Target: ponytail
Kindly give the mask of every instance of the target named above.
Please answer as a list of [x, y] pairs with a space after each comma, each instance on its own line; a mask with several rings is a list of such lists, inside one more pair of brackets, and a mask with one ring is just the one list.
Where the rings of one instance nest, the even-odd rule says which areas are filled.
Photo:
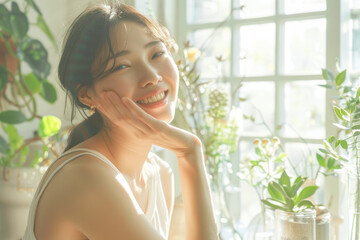
[[99, 112], [95, 110], [95, 113], [80, 123], [72, 129], [69, 136], [67, 145], [64, 151], [65, 152], [73, 147], [90, 138], [97, 134], [102, 128], [103, 126], [103, 120]]

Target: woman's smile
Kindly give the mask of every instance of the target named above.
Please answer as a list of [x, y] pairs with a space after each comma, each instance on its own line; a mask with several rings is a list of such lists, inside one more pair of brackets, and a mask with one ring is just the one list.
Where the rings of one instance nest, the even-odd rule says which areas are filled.
[[164, 90], [166, 91], [161, 91], [160, 93], [153, 95], [149, 97], [144, 98], [135, 102], [140, 105], [142, 106], [140, 107], [151, 108], [157, 108], [165, 105], [168, 101], [167, 99], [168, 95], [168, 90]]

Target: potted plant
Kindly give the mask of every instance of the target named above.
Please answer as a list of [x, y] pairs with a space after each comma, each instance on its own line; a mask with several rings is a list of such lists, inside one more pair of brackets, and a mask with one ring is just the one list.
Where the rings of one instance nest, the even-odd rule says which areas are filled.
[[323, 69], [323, 76], [327, 83], [327, 84], [323, 86], [335, 90], [338, 94], [334, 98], [333, 105], [333, 109], [338, 121], [334, 125], [339, 129], [338, 136], [331, 136], [328, 141], [324, 141], [325, 149], [320, 150], [323, 154], [319, 154], [318, 161], [323, 168], [330, 164], [332, 166], [345, 169], [348, 174], [349, 217], [349, 239], [353, 240], [360, 239], [360, 154], [359, 149], [360, 139], [360, 87], [355, 87], [353, 82], [349, 81], [346, 81], [346, 70], [340, 71], [338, 67], [339, 73], [335, 76], [332, 72], [326, 69]]
[[[49, 165], [50, 154], [57, 155], [55, 144], [60, 138], [59, 132], [61, 125], [60, 119], [54, 116], [40, 116], [37, 111], [39, 98], [51, 104], [57, 100], [57, 95], [54, 86], [48, 79], [51, 67], [48, 61], [48, 53], [42, 42], [29, 36], [29, 28], [36, 27], [41, 29], [54, 45], [56, 45], [54, 37], [46, 23], [40, 10], [33, 0], [24, 0], [21, 9], [17, 2], [7, 0], [0, 4], [0, 127], [0, 168], [1, 172], [0, 183], [0, 239], [20, 239], [26, 223], [28, 208], [34, 192], [43, 172], [40, 167]], [[28, 139], [24, 138], [18, 130], [18, 124], [27, 123], [34, 127], [34, 136]], [[35, 20], [27, 16], [35, 16]]]
[[[316, 240], [316, 213], [314, 204], [307, 198], [311, 197], [319, 187], [314, 185], [301, 188], [306, 180], [306, 177], [299, 176], [292, 182], [286, 171], [283, 171], [280, 178], [276, 181], [272, 181], [268, 184], [267, 189], [270, 197], [262, 200], [263, 203], [275, 211], [276, 219], [276, 239], [286, 239], [297, 240], [303, 239]], [[326, 239], [321, 237], [319, 240]], [[326, 237], [330, 237], [328, 233]]]

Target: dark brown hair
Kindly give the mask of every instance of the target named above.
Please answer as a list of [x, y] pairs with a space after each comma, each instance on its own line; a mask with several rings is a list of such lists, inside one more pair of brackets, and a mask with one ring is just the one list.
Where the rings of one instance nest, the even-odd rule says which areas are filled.
[[105, 71], [106, 63], [98, 64], [94, 70], [93, 66], [96, 59], [101, 58], [109, 59], [115, 55], [111, 41], [110, 34], [114, 27], [119, 23], [125, 21], [129, 21], [137, 23], [147, 28], [152, 36], [164, 43], [169, 50], [173, 47], [174, 41], [169, 35], [168, 31], [156, 21], [148, 18], [132, 7], [115, 1], [108, 4], [103, 4], [95, 5], [87, 9], [78, 16], [71, 25], [66, 35], [63, 50], [58, 69], [58, 75], [62, 86], [65, 90], [70, 99], [72, 108], [71, 117], [71, 122], [75, 117], [77, 108], [85, 119], [71, 131], [65, 151], [93, 136], [99, 132], [103, 127], [103, 119], [99, 112], [95, 110], [95, 114], [88, 116], [85, 110], [90, 108], [80, 102], [78, 96], [79, 90], [83, 87], [93, 87], [94, 82], [106, 76], [113, 71], [115, 64], [115, 59], [112, 66], [109, 70]]

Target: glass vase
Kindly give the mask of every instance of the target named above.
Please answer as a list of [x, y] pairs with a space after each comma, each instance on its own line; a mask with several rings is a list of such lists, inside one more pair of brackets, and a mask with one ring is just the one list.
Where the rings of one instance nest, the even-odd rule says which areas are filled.
[[332, 239], [329, 237], [331, 236], [330, 231], [330, 216], [331, 216], [328, 210], [323, 206], [318, 206], [316, 209], [316, 240], [328, 240]]
[[276, 240], [316, 240], [316, 232], [315, 223], [316, 211], [312, 209], [306, 209], [300, 212], [287, 212], [279, 210], [275, 210], [276, 226]]
[[275, 240], [274, 217], [273, 211], [267, 208], [262, 204], [262, 211], [260, 212], [256, 215], [254, 217], [249, 224], [245, 233], [244, 236], [243, 240]]
[[349, 225], [350, 229], [349, 230], [350, 240], [359, 240], [360, 238], [360, 175], [355, 172], [349, 172], [348, 176], [349, 198]]

